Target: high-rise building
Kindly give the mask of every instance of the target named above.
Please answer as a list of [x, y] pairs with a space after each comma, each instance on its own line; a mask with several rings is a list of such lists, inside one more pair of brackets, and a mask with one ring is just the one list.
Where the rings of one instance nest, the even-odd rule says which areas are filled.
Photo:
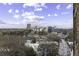
[[51, 33], [53, 28], [51, 27], [53, 26], [48, 26], [48, 32]]
[[27, 24], [27, 29], [31, 29], [31, 24]]

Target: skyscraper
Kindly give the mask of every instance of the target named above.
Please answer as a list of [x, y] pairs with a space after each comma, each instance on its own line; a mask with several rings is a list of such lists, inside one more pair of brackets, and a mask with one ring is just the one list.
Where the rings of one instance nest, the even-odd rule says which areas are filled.
[[53, 28], [51, 27], [53, 26], [49, 26], [48, 28], [48, 32], [51, 33]]
[[31, 24], [27, 24], [27, 28], [28, 30], [31, 29]]

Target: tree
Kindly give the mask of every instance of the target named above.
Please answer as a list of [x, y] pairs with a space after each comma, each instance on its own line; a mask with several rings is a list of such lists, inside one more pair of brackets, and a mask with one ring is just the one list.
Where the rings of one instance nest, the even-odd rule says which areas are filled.
[[14, 49], [9, 52], [9, 55], [12, 56], [35, 56], [36, 54], [36, 53], [33, 49], [32, 47], [21, 46], [19, 47]]
[[[32, 47], [28, 47], [23, 45], [19, 45], [16, 41], [8, 41], [4, 42], [3, 40], [3, 43], [1, 43], [0, 47], [7, 49], [8, 47], [9, 51], [6, 53], [4, 54], [5, 57], [5, 54], [7, 54], [9, 56], [35, 56], [36, 54], [36, 53], [33, 49]], [[3, 52], [2, 51], [2, 53], [3, 53]]]
[[67, 33], [67, 29], [63, 29], [63, 34], [66, 35]]
[[51, 33], [52, 34], [48, 34], [47, 39], [49, 41], [54, 41], [59, 42], [60, 41], [60, 37], [55, 34]]
[[29, 30], [24, 31], [24, 35], [26, 35], [26, 36], [33, 31], [31, 29]]
[[58, 54], [58, 45], [54, 44], [56, 43], [53, 43], [49, 44], [40, 44], [38, 48], [38, 51], [41, 52], [37, 55], [42, 56], [57, 56]]
[[33, 38], [32, 41], [32, 43], [36, 43], [36, 38]]
[[67, 41], [73, 42], [73, 32], [70, 32], [68, 36], [68, 37], [65, 38], [66, 42]]
[[73, 47], [74, 45], [73, 50], [74, 48], [73, 53], [75, 55], [79, 55], [78, 51], [79, 49], [78, 48], [79, 44], [77, 36], [78, 38], [79, 35], [77, 33], [79, 32], [77, 30], [79, 27], [77, 24], [79, 23], [79, 4], [77, 3], [76, 2], [73, 6], [73, 23], [74, 21], [73, 30], [73, 35], [74, 33], [73, 37], [74, 35], [73, 39], [74, 37], [73, 42]]

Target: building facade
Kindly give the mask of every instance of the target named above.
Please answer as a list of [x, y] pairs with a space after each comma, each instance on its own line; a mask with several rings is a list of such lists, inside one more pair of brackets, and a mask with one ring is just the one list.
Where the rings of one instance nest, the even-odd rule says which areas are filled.
[[52, 26], [48, 26], [48, 33], [51, 33], [53, 29], [53, 27]]
[[31, 29], [31, 24], [27, 24], [27, 28], [28, 30]]

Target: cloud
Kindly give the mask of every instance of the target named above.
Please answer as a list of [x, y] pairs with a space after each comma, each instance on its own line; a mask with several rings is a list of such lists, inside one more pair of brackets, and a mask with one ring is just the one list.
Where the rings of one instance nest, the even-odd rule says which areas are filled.
[[7, 3], [2, 3], [3, 5], [7, 5]]
[[40, 16], [41, 19], [45, 18], [43, 17], [45, 16]]
[[29, 16], [34, 15], [34, 12], [26, 12], [22, 13], [22, 16], [26, 18], [25, 16]]
[[48, 16], [51, 16], [49, 13]]
[[14, 22], [10, 21], [5, 21], [7, 25], [8, 24], [21, 24], [20, 21], [12, 21]]
[[24, 3], [23, 5], [24, 9], [26, 6], [32, 7], [31, 6], [35, 8], [42, 7], [43, 7], [47, 8], [46, 3]]
[[17, 14], [16, 14], [12, 17], [17, 18], [21, 17]]
[[15, 24], [20, 24], [20, 22], [16, 22]]
[[47, 8], [46, 3], [25, 3], [24, 5], [23, 3], [23, 8], [26, 8], [27, 6], [32, 7], [34, 7], [34, 11], [42, 11], [44, 9], [42, 8]]
[[12, 13], [12, 9], [9, 9], [8, 12], [11, 13]]
[[55, 12], [54, 16], [58, 16]]
[[46, 8], [47, 8], [46, 3], [41, 3], [41, 6], [45, 7]]
[[14, 3], [7, 3], [8, 5], [12, 5]]
[[57, 10], [60, 9], [60, 5], [57, 5], [56, 8]]
[[4, 5], [12, 5], [14, 3], [1, 3]]
[[[46, 15], [48, 16], [51, 17], [49, 16], [54, 16], [53, 13], [51, 14]], [[56, 13], [55, 12], [55, 14], [56, 14]]]
[[[34, 14], [34, 12], [24, 12], [21, 16], [29, 22], [36, 22], [41, 20], [44, 19], [44, 16], [39, 16]], [[24, 19], [24, 21], [25, 21], [25, 20]]]
[[15, 13], [19, 13], [19, 10], [15, 10]]
[[24, 18], [21, 22], [24, 24], [26, 24], [26, 22], [29, 22], [25, 19]]
[[36, 3], [24, 3], [23, 5], [24, 9], [26, 6], [36, 6], [38, 4]]
[[35, 8], [34, 12], [35, 11], [42, 11], [44, 9], [40, 8]]
[[0, 24], [6, 24], [6, 22], [5, 22], [1, 20], [0, 19]]
[[70, 9], [72, 6], [72, 4], [70, 4], [65, 8]]
[[63, 12], [60, 14], [65, 15], [69, 14], [69, 12]]

